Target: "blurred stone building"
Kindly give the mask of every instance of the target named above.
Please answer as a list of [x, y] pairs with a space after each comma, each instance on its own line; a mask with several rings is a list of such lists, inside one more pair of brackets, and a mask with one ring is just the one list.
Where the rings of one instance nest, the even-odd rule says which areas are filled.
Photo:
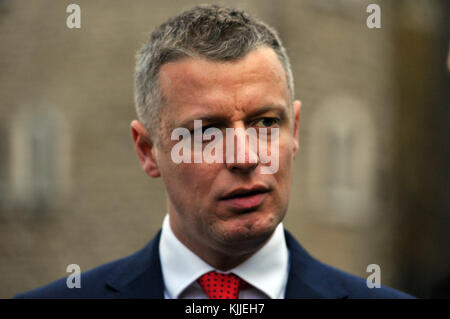
[[[289, 212], [284, 223], [310, 253], [326, 263], [366, 278], [369, 263], [381, 266], [382, 283], [422, 297], [449, 296], [444, 279], [450, 271], [449, 202], [448, 133], [449, 77], [445, 65], [448, 46], [448, 4], [444, 1], [398, 1], [306, 0], [264, 1], [249, 0], [225, 2], [254, 13], [278, 30], [290, 56], [295, 79], [296, 96], [303, 102], [300, 124], [300, 152], [297, 159]], [[75, 262], [84, 270], [129, 254], [144, 246], [159, 229], [166, 211], [162, 181], [148, 178], [138, 164], [131, 138], [130, 123], [135, 117], [133, 101], [134, 56], [152, 29], [169, 17], [202, 1], [16, 1], [0, 0], [0, 297], [6, 298], [67, 275], [66, 266]], [[66, 8], [71, 2], [81, 6], [81, 29], [66, 28]], [[375, 2], [381, 7], [381, 29], [368, 29], [366, 6]]]

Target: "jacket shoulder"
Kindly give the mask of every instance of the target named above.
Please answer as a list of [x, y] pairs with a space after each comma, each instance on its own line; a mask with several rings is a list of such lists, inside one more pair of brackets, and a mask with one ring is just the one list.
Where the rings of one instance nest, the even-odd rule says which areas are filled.
[[48, 284], [23, 293], [18, 294], [13, 298], [38, 299], [64, 299], [95, 298], [104, 298], [113, 297], [114, 293], [113, 289], [105, 283], [110, 273], [124, 262], [125, 262], [128, 257], [107, 263], [80, 274], [80, 287], [69, 288], [67, 282], [69, 276], [57, 280]]
[[322, 266], [330, 284], [342, 286], [347, 292], [347, 296], [344, 298], [355, 299], [410, 299], [414, 297], [404, 292], [387, 286], [381, 285], [377, 287], [370, 288], [367, 283], [366, 279], [354, 275], [335, 268], [331, 266], [320, 263]]
[[324, 298], [329, 299], [342, 298], [365, 299], [389, 299], [398, 298], [405, 299], [414, 297], [408, 294], [392, 288], [383, 285], [379, 288], [369, 288], [366, 279], [361, 278], [321, 262], [310, 255], [294, 238], [288, 231], [285, 231], [286, 242], [290, 252], [290, 267], [286, 296], [290, 298]]
[[[50, 299], [90, 299], [129, 298], [152, 297], [160, 295], [161, 286], [158, 245], [160, 233], [148, 244], [145, 247], [131, 255], [99, 266], [80, 274], [80, 287], [68, 288], [67, 281], [70, 276], [59, 279], [47, 285], [22, 293], [16, 294], [13, 298]], [[154, 284], [152, 295], [148, 295], [145, 285], [150, 285]]]

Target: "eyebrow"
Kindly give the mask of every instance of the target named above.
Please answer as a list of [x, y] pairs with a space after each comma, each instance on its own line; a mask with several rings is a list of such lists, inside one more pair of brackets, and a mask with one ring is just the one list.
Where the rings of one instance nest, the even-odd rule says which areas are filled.
[[[219, 123], [227, 122], [228, 120], [226, 116], [214, 114], [210, 114], [203, 112], [192, 116], [188, 119], [183, 121], [181, 127], [186, 127], [190, 125], [196, 120], [202, 120], [203, 122], [212, 123], [216, 122]], [[253, 111], [249, 112], [247, 115], [248, 118], [254, 118], [270, 111], [277, 111], [284, 120], [288, 114], [288, 110], [286, 106], [282, 104], [271, 104], [269, 105], [265, 105], [257, 108]]]
[[285, 105], [279, 104], [272, 104], [270, 105], [265, 105], [257, 108], [256, 110], [249, 113], [249, 117], [255, 117], [261, 115], [270, 111], [275, 111], [279, 112], [281, 116], [285, 117], [288, 110], [288, 109]]

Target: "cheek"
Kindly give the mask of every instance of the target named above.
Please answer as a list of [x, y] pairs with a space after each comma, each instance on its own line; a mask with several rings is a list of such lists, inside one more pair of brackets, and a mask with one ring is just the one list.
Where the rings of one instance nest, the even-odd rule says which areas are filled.
[[208, 197], [208, 194], [211, 189], [211, 186], [214, 181], [215, 176], [217, 176], [216, 170], [213, 166], [200, 163], [196, 164], [190, 164], [184, 163], [176, 164], [169, 158], [164, 161], [161, 167], [161, 176], [168, 192], [169, 192], [174, 196], [184, 197], [188, 196], [193, 204]]
[[[281, 191], [288, 193], [290, 187], [293, 157], [292, 143], [288, 141], [284, 143], [280, 143], [279, 148], [279, 168], [278, 172], [274, 174], [274, 176]], [[284, 197], [284, 194], [280, 194]]]

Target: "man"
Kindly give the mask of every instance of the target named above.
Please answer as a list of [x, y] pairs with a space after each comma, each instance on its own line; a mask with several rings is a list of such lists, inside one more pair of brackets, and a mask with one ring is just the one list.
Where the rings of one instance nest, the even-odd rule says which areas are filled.
[[[196, 7], [169, 20], [152, 33], [150, 39], [139, 53], [136, 71], [136, 107], [139, 120], [131, 123], [133, 140], [139, 160], [145, 172], [152, 177], [161, 177], [167, 191], [168, 214], [158, 235], [142, 250], [126, 258], [99, 267], [82, 274], [80, 288], [68, 288], [65, 278], [17, 297], [30, 298], [349, 298], [408, 298], [406, 294], [386, 287], [370, 289], [364, 280], [323, 264], [311, 257], [283, 227], [282, 222], [288, 206], [293, 160], [299, 150], [297, 140], [301, 103], [294, 99], [293, 79], [287, 55], [275, 31], [260, 21], [239, 10], [212, 5]], [[175, 160], [179, 144], [184, 142], [183, 161]], [[251, 132], [259, 141], [258, 147], [250, 146]], [[208, 147], [216, 161], [208, 161], [204, 156]], [[261, 156], [265, 147], [270, 160]], [[266, 170], [276, 161], [271, 172]], [[181, 139], [176, 130], [184, 132]]]

